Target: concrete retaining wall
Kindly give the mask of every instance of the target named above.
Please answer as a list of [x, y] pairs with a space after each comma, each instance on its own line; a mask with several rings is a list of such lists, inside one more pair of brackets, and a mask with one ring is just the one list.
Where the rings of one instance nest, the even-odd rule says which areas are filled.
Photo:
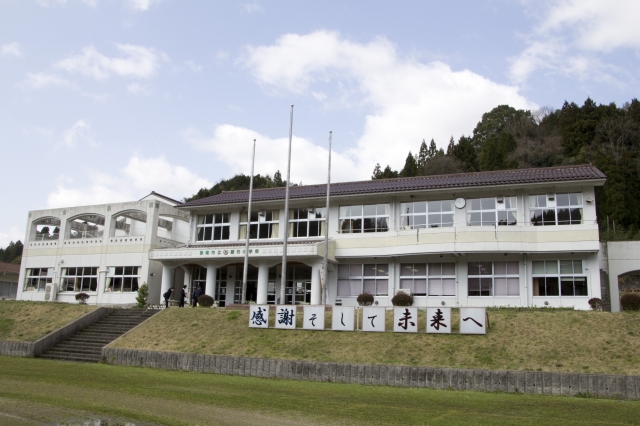
[[70, 337], [80, 330], [87, 327], [112, 312], [114, 309], [101, 307], [84, 315], [59, 329], [54, 331], [34, 342], [0, 341], [0, 355], [29, 357], [38, 356], [60, 342]]
[[383, 385], [401, 387], [422, 387], [440, 389], [516, 392], [538, 394], [574, 396], [580, 394], [636, 400], [640, 398], [640, 376], [605, 375], [569, 373], [478, 370], [380, 365], [368, 365], [268, 359], [135, 350], [104, 347], [102, 351], [103, 359], [110, 364], [221, 374], [327, 382], [350, 383], [368, 385]]

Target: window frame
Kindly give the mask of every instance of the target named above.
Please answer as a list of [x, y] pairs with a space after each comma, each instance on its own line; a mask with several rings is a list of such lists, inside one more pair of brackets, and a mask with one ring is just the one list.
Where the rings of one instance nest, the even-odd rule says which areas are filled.
[[[97, 292], [99, 272], [99, 267], [66, 267], [61, 270], [59, 286], [59, 292]], [[88, 286], [85, 290], [85, 282], [89, 283]], [[74, 274], [72, 276], [69, 272], [73, 270]], [[72, 289], [68, 290], [71, 283]], [[84, 273], [88, 271], [88, 275]]]
[[[307, 208], [296, 208], [290, 209], [289, 220], [289, 236], [292, 238], [308, 238], [321, 237], [325, 236], [326, 230], [326, 207], [309, 207]], [[310, 235], [312, 227], [311, 224], [315, 222], [316, 224], [319, 235]], [[303, 227], [303, 225], [307, 235], [300, 235], [300, 231]], [[300, 217], [302, 212], [306, 213], [306, 217]], [[319, 211], [322, 217], [317, 217]], [[316, 217], [310, 217], [313, 213]]]
[[[134, 293], [138, 291], [140, 285], [140, 281], [142, 266], [113, 266], [107, 268], [107, 271], [105, 283], [105, 293]], [[131, 290], [125, 291], [124, 287], [126, 280], [130, 280], [131, 286]], [[116, 286], [116, 280], [119, 280], [120, 285], [119, 286], [120, 290], [115, 290]], [[136, 268], [130, 271], [129, 268]]]
[[[456, 276], [456, 266], [455, 262], [415, 262], [411, 263], [401, 263], [400, 266], [398, 289], [410, 289], [413, 296], [432, 297], [455, 297], [457, 289]], [[453, 290], [452, 294], [445, 294], [445, 289], [444, 280], [450, 280]], [[452, 265], [453, 272], [450, 274], [442, 274], [443, 265]], [[432, 282], [440, 281], [438, 294], [432, 293]], [[420, 291], [416, 291], [416, 282], [424, 286], [424, 292]], [[412, 274], [407, 273], [408, 269], [412, 271]]]
[[[517, 225], [517, 196], [512, 195], [508, 196], [502, 196], [475, 198], [467, 200], [467, 207], [466, 214], [467, 226], [513, 226]], [[493, 200], [493, 207], [483, 207], [484, 200]], [[493, 220], [485, 220], [485, 216], [487, 216], [493, 212]], [[472, 215], [479, 215], [480, 220], [472, 220]], [[473, 207], [476, 201], [480, 203], [479, 209]], [[498, 201], [502, 198], [502, 202]]]
[[[400, 216], [402, 227], [408, 227], [412, 229], [439, 228], [446, 227], [453, 227], [455, 222], [455, 213], [454, 200], [428, 200], [422, 201], [402, 202], [400, 208], [401, 213]], [[450, 210], [442, 210], [443, 203], [449, 203]], [[443, 222], [444, 215], [451, 216], [451, 221]], [[416, 212], [416, 207], [424, 205], [424, 211]], [[417, 218], [424, 218], [424, 223], [415, 224]], [[437, 216], [440, 218], [440, 222], [431, 221], [431, 218]], [[440, 210], [436, 211], [437, 202], [440, 206]]]
[[[196, 221], [196, 241], [199, 242], [224, 241], [230, 239], [230, 213], [210, 213], [206, 214], [198, 214]], [[216, 233], [219, 232], [219, 238], [216, 238]], [[207, 238], [207, 231], [209, 231], [209, 238]]]
[[[280, 219], [280, 210], [276, 209], [269, 210], [260, 210], [252, 211], [252, 218], [247, 218], [247, 220], [243, 221], [243, 215], [248, 216], [248, 212], [241, 212], [238, 230], [239, 234], [239, 240], [245, 240], [247, 230], [249, 231], [249, 240], [257, 240], [276, 239], [278, 238]], [[261, 237], [262, 229], [266, 229], [267, 237]], [[251, 233], [255, 226], [255, 237], [251, 237]], [[254, 222], [253, 217], [255, 213], [256, 219]], [[262, 217], [266, 218], [263, 220], [259, 219]], [[260, 215], [264, 211], [264, 216]], [[270, 216], [272, 220], [267, 220]]]
[[[54, 274], [54, 268], [27, 268], [25, 272], [25, 280], [23, 284], [23, 292], [29, 291], [40, 292], [46, 290], [46, 284], [53, 284]], [[34, 282], [38, 283], [34, 286], [28, 286], [27, 283], [32, 283]], [[37, 275], [32, 274], [33, 271], [38, 271]], [[41, 272], [46, 271], [44, 275]]]
[[[377, 203], [375, 204], [348, 205], [339, 207], [339, 232], [345, 234], [389, 232], [390, 212], [390, 203]], [[365, 228], [365, 221], [373, 219], [376, 228]], [[376, 210], [375, 214], [370, 213], [366, 214], [365, 209], [375, 206]], [[379, 208], [383, 208], [383, 212], [379, 213]], [[359, 221], [359, 227], [353, 225]], [[382, 226], [381, 225], [381, 220], [386, 220]], [[357, 212], [359, 208], [360, 213]]]
[[[542, 260], [532, 261], [532, 274], [531, 272], [533, 297], [589, 297], [589, 285], [588, 274], [585, 269], [584, 259], [556, 259], [554, 260]], [[558, 294], [547, 294], [547, 282], [553, 283], [555, 278]], [[583, 278], [583, 284], [584, 294], [576, 294], [576, 279]], [[563, 294], [568, 286], [563, 286], [563, 281], [567, 283], [570, 278], [572, 282], [572, 294]], [[540, 294], [540, 282], [535, 282], [540, 279], [544, 279], [545, 289], [545, 294]], [[540, 265], [540, 263], [544, 263], [545, 273], [536, 272], [536, 264]], [[547, 265], [551, 265], [555, 263], [555, 273], [553, 268], [549, 273]], [[567, 273], [567, 263], [571, 263], [572, 273]], [[580, 262], [580, 272], [576, 273], [576, 264]], [[537, 288], [539, 294], [534, 294]], [[565, 271], [563, 273], [563, 262]]]
[[[584, 195], [580, 192], [561, 192], [563, 193], [543, 194], [529, 194], [529, 213], [531, 225], [536, 226], [573, 225], [578, 225], [584, 223]], [[559, 212], [567, 210], [569, 218], [561, 220], [559, 218]], [[566, 195], [568, 204], [558, 205], [559, 198], [564, 198]], [[534, 215], [536, 211], [540, 212], [538, 220]], [[550, 219], [550, 213], [553, 213], [553, 220]], [[545, 206], [539, 204], [543, 199]], [[580, 217], [574, 219], [574, 214]], [[575, 203], [571, 198], [575, 196]]]
[[[336, 293], [337, 297], [356, 297], [363, 293], [368, 292], [374, 296], [387, 297], [389, 294], [389, 263], [362, 263], [360, 264], [342, 264], [338, 265], [337, 289]], [[366, 283], [369, 287], [372, 283], [375, 288], [375, 293], [371, 293], [368, 288], [364, 288]], [[349, 289], [348, 294], [343, 294], [344, 285], [347, 285]], [[375, 274], [366, 275], [375, 269]], [[347, 275], [345, 275], [345, 269], [347, 269]], [[358, 293], [354, 294], [354, 289]]]
[[[476, 297], [485, 298], [489, 297], [500, 298], [520, 297], [520, 261], [480, 261], [478, 262], [468, 262], [467, 277], [467, 297]], [[471, 272], [471, 264], [491, 264], [491, 272], [486, 274], [481, 273], [475, 274]], [[496, 279], [501, 280], [506, 280], [505, 285], [505, 294], [496, 295]], [[517, 279], [517, 294], [509, 294], [509, 280]], [[490, 294], [483, 294], [483, 283], [482, 280], [490, 280]], [[471, 280], [478, 280], [478, 290], [475, 290], [480, 294], [471, 294]], [[505, 264], [505, 273], [496, 273], [496, 264]], [[517, 272], [515, 273], [509, 273], [509, 264], [515, 264]], [[478, 268], [479, 273], [483, 270], [479, 269]]]

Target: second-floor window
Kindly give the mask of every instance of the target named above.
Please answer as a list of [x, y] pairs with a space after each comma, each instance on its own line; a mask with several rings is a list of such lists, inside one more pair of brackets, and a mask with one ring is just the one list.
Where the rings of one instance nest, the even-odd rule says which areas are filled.
[[340, 206], [340, 229], [342, 233], [382, 232], [388, 231], [389, 213], [389, 204], [374, 204], [370, 205]]
[[[267, 239], [278, 238], [279, 228], [279, 210], [267, 210], [265, 211], [252, 211], [251, 218], [249, 225], [249, 239]], [[240, 231], [239, 238], [242, 240], [247, 238], [247, 222], [248, 216], [247, 212], [241, 212], [240, 217]]]
[[557, 225], [573, 225], [582, 223], [583, 209], [583, 201], [581, 193], [567, 193], [563, 194], [555, 194], [529, 195], [530, 205], [531, 222], [534, 226]]
[[290, 213], [289, 234], [292, 237], [313, 237], [324, 236], [326, 231], [326, 223], [325, 208], [304, 208], [302, 209], [292, 209]]
[[228, 240], [230, 232], [229, 215], [228, 213], [219, 213], [215, 214], [206, 214], [198, 215], [197, 232], [197, 241], [207, 241]]
[[468, 200], [467, 205], [467, 221], [469, 226], [483, 226], [488, 225], [492, 226], [499, 225], [517, 225], [517, 200], [516, 196], [505, 196], [503, 197], [494, 197], [474, 199]]
[[414, 229], [419, 228], [449, 227], [453, 226], [454, 220], [453, 200], [444, 200], [442, 201], [428, 201], [405, 203], [401, 203], [401, 214], [402, 226]]

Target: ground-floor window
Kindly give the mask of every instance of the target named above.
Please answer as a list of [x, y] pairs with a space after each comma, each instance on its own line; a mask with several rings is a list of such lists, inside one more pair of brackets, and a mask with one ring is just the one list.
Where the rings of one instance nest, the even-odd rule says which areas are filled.
[[554, 260], [550, 261], [533, 261], [532, 266], [533, 296], [588, 296], [587, 282], [587, 278], [584, 272], [583, 264], [582, 260]]
[[98, 267], [75, 267], [73, 268], [62, 268], [60, 286], [60, 291], [81, 292], [91, 291], [94, 292], [97, 290], [98, 276]]
[[519, 277], [519, 266], [517, 261], [509, 261], [507, 262], [469, 262], [468, 267], [468, 296], [519, 296], [520, 292]]
[[15, 282], [4, 282], [0, 281], [0, 298], [11, 299], [15, 299], [17, 296], [17, 283]]
[[24, 286], [24, 291], [44, 291], [47, 283], [53, 283], [54, 268], [30, 268], [26, 270], [26, 276]]
[[339, 265], [338, 270], [338, 281], [337, 296], [357, 296], [366, 292], [375, 295], [384, 296], [388, 295], [388, 278], [389, 264], [354, 264], [350, 265]]
[[400, 289], [409, 289], [414, 296], [455, 296], [455, 263], [403, 263], [400, 269]]
[[106, 285], [105, 292], [134, 292], [138, 291], [139, 283], [139, 271], [140, 267], [130, 266], [128, 267], [109, 267], [107, 271]]

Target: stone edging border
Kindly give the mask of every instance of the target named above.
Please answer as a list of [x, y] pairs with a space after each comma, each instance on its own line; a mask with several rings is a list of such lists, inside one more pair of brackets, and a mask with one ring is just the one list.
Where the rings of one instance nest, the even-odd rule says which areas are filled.
[[535, 394], [574, 396], [580, 394], [601, 397], [635, 400], [640, 399], [640, 376], [539, 372], [501, 370], [480, 370], [360, 364], [269, 359], [140, 350], [105, 347], [102, 351], [102, 358], [107, 364], [232, 375], [314, 381], [402, 387], [486, 391], [517, 392]]
[[111, 308], [100, 307], [80, 317], [68, 324], [50, 333], [34, 342], [25, 342], [0, 340], [0, 355], [30, 357], [38, 356], [60, 342], [73, 335], [79, 330], [84, 328], [94, 323], [111, 312]]

